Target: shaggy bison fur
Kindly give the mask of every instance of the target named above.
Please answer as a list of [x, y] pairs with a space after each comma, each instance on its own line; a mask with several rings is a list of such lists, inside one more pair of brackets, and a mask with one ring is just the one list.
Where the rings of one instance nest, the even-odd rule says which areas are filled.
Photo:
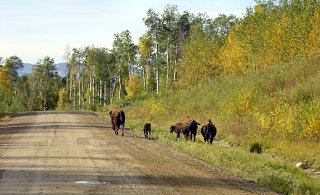
[[216, 136], [217, 130], [213, 122], [209, 119], [208, 118], [208, 122], [202, 126], [201, 131], [201, 133], [204, 138], [204, 142], [209, 142], [211, 145], [215, 136]]
[[177, 139], [179, 138], [181, 133], [183, 134], [186, 140], [187, 140], [189, 135], [188, 134], [187, 125], [186, 125], [182, 123], [176, 123], [176, 124], [170, 127], [170, 133], [175, 132], [177, 135]]
[[188, 133], [186, 134], [190, 135], [190, 140], [192, 140], [192, 136], [193, 136], [193, 140], [194, 142], [196, 138], [198, 125], [201, 125], [191, 117], [189, 116], [187, 116], [183, 123], [183, 124], [187, 125], [187, 129]]
[[144, 134], [145, 138], [149, 139], [151, 135], [151, 123], [145, 123], [144, 128]]
[[170, 130], [171, 134], [174, 130], [177, 134], [177, 138], [180, 137], [181, 132], [184, 136], [187, 141], [188, 139], [192, 140], [192, 136], [193, 138], [194, 142], [196, 137], [197, 131], [197, 126], [200, 125], [199, 123], [195, 121], [192, 117], [188, 116], [187, 116], [185, 120], [181, 123], [180, 122], [170, 127]]
[[112, 128], [114, 131], [116, 135], [118, 135], [118, 131], [120, 128], [121, 125], [122, 127], [122, 136], [124, 136], [124, 129], [125, 119], [125, 115], [124, 111], [118, 108], [116, 108], [114, 109], [110, 111], [109, 110], [110, 119], [111, 117]]

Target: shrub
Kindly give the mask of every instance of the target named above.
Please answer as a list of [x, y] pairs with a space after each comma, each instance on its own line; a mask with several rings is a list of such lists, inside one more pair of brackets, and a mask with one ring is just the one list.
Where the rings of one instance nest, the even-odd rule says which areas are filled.
[[303, 103], [307, 103], [312, 101], [313, 97], [313, 95], [308, 91], [302, 88], [303, 87], [298, 87], [298, 88], [292, 91], [291, 94], [291, 99], [293, 99], [294, 103], [298, 103], [296, 104]]
[[262, 153], [262, 145], [260, 143], [256, 142], [254, 144], [253, 142], [250, 146], [250, 147], [249, 151], [252, 153], [258, 153], [258, 154]]
[[141, 80], [138, 75], [134, 74], [131, 74], [125, 84], [125, 88], [127, 92], [127, 96], [129, 97], [136, 96], [142, 92], [143, 90], [143, 84]]
[[300, 111], [300, 116], [299, 120], [301, 127], [302, 133], [302, 137], [305, 138], [316, 140], [320, 140], [320, 102], [311, 102], [313, 103], [308, 103], [303, 105]]

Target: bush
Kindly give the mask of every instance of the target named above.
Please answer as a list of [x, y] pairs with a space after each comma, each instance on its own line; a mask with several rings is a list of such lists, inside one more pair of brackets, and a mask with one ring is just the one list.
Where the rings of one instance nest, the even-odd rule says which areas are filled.
[[256, 142], [254, 144], [253, 142], [250, 146], [250, 147], [249, 151], [252, 153], [258, 153], [258, 154], [262, 153], [262, 145], [260, 143]]
[[141, 93], [143, 92], [143, 83], [141, 79], [135, 74], [131, 74], [128, 79], [125, 83], [125, 87], [127, 94], [128, 97], [136, 96]]
[[302, 134], [302, 138], [305, 138], [314, 140], [319, 141], [320, 139], [320, 102], [313, 102], [305, 104], [304, 104], [299, 112], [300, 116], [299, 117], [299, 121], [301, 126]]

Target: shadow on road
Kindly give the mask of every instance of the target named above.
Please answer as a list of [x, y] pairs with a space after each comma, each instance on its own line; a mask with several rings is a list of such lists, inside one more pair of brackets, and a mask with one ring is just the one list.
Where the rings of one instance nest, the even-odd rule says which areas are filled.
[[[4, 171], [0, 169], [0, 179], [4, 173], [18, 176], [6, 183], [5, 188], [1, 189], [1, 193], [9, 194], [12, 193], [17, 192], [22, 183], [25, 183], [25, 177], [32, 178], [43, 177], [45, 178], [37, 183], [33, 183], [34, 186], [42, 186], [42, 188], [55, 186], [59, 186], [62, 190], [64, 185], [66, 188], [75, 187], [75, 188], [81, 185], [87, 185], [91, 183], [98, 185], [101, 187], [120, 186], [126, 186], [134, 190], [134, 187], [141, 185], [147, 186], [149, 185], [173, 187], [175, 188], [184, 186], [195, 187], [199, 187], [199, 186], [212, 189], [213, 194], [215, 189], [215, 188], [232, 189], [239, 189], [239, 180], [231, 179], [224, 179], [226, 180], [189, 176], [177, 176], [167, 175], [157, 176], [147, 175], [137, 176], [139, 175], [132, 176], [130, 172], [126, 175], [111, 175], [110, 172], [106, 171], [102, 174], [92, 173], [85, 170], [82, 172], [73, 172], [49, 171], [29, 170], [25, 169], [17, 170], [8, 170]], [[250, 191], [252, 188], [252, 184], [248, 180], [247, 184], [241, 183], [241, 189]], [[260, 188], [258, 194], [263, 194], [264, 190]]]
[[45, 132], [49, 130], [52, 131], [53, 129], [56, 130], [82, 130], [86, 131], [89, 129], [102, 129], [111, 128], [111, 126], [106, 124], [104, 125], [88, 125], [87, 123], [83, 124], [84, 123], [68, 122], [40, 122], [36, 123], [30, 123], [10, 124], [0, 126], [0, 131], [4, 130], [6, 134], [7, 133], [15, 133], [19, 131], [26, 131], [32, 129], [32, 130], [41, 131]]
[[12, 117], [21, 117], [25, 116], [40, 115], [49, 115], [53, 114], [66, 115], [72, 114], [87, 115], [98, 116], [95, 113], [91, 112], [75, 111], [32, 111], [30, 112], [23, 112], [19, 113], [11, 114]]

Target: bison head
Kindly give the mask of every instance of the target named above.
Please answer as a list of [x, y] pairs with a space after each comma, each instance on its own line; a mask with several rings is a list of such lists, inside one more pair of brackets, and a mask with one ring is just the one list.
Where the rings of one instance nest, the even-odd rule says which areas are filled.
[[170, 132], [171, 134], [174, 130], [175, 132], [175, 126], [171, 126], [170, 128]]

